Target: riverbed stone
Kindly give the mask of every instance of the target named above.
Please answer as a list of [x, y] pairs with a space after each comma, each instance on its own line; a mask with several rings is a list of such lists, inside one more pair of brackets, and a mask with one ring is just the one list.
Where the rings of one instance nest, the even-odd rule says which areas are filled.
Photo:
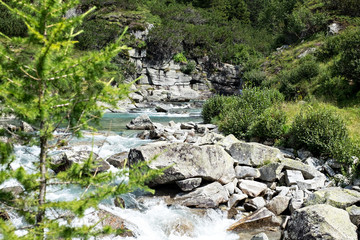
[[248, 199], [246, 203], [245, 202], [244, 207], [247, 212], [254, 211], [255, 211], [265, 206], [266, 204], [266, 202], [263, 197], [255, 197], [257, 198], [249, 199]]
[[283, 156], [280, 150], [276, 148], [267, 146], [262, 144], [253, 142], [249, 143], [245, 142], [237, 142], [232, 144], [228, 151], [233, 158], [235, 159], [238, 164], [252, 166], [256, 166], [263, 165], [266, 163], [276, 162], [282, 159]]
[[246, 194], [251, 197], [257, 197], [267, 189], [267, 185], [266, 184], [255, 181], [249, 180], [241, 180], [243, 181], [239, 182], [239, 188]]
[[185, 206], [191, 207], [206, 208], [213, 208], [218, 207], [220, 203], [224, 203], [229, 200], [227, 191], [220, 183], [216, 182], [200, 187], [189, 193], [178, 195], [174, 198], [175, 203]]
[[129, 157], [129, 163], [132, 164], [141, 161], [149, 161], [148, 166], [152, 169], [158, 169], [167, 168], [162, 175], [157, 177], [151, 181], [150, 185], [154, 186], [156, 185], [169, 183], [194, 177], [200, 177], [205, 180], [212, 181], [218, 181], [223, 184], [226, 184], [232, 181], [235, 177], [235, 172], [233, 167], [234, 159], [221, 147], [216, 145], [196, 146], [186, 143], [170, 143], [156, 142], [130, 150]]
[[231, 225], [228, 229], [228, 231], [231, 231], [240, 232], [246, 229], [252, 229], [268, 227], [275, 227], [280, 226], [281, 222], [281, 220], [277, 218], [274, 214], [265, 207], [262, 208], [249, 215], [245, 217], [244, 217], [237, 222]]
[[144, 114], [139, 116], [134, 119], [133, 119], [125, 126], [129, 129], [134, 130], [152, 130], [155, 128], [153, 123], [149, 117], [148, 115]]
[[260, 171], [258, 169], [247, 166], [237, 166], [236, 165], [235, 170], [236, 177], [241, 179], [244, 178], [248, 177], [259, 178], [260, 176]]
[[348, 214], [345, 210], [339, 209], [329, 205], [323, 204], [318, 204], [299, 209], [294, 212], [291, 217], [286, 228], [287, 232], [287, 239], [291, 240], [306, 239], [325, 239], [342, 240], [346, 239], [350, 240], [353, 239], [357, 239], [356, 226], [351, 222]]
[[272, 163], [268, 164], [259, 168], [260, 174], [260, 180], [266, 181], [269, 182], [273, 182], [280, 179], [280, 175], [282, 170], [284, 166], [282, 164], [278, 163]]
[[108, 158], [106, 160], [109, 164], [117, 168], [124, 168], [128, 157], [128, 153], [129, 152], [125, 151], [123, 152], [122, 152], [112, 155]]
[[305, 205], [325, 204], [332, 205], [332, 206], [344, 209], [353, 205], [360, 203], [360, 193], [356, 191], [348, 189], [346, 189], [335, 187], [319, 190], [310, 195], [305, 202]]
[[176, 183], [180, 188], [181, 190], [186, 192], [191, 191], [196, 188], [199, 187], [202, 181], [202, 179], [200, 178], [189, 178], [187, 179], [176, 181]]
[[241, 193], [243, 194], [235, 194], [231, 195], [229, 200], [228, 203], [228, 207], [231, 208], [236, 207], [239, 202], [243, 200], [248, 198], [248, 195]]
[[280, 215], [282, 213], [287, 209], [291, 198], [289, 197], [279, 195], [270, 200], [270, 201], [266, 206], [268, 209], [276, 215]]
[[97, 212], [97, 216], [102, 220], [97, 224], [101, 227], [105, 227], [108, 226], [114, 229], [120, 229], [124, 231], [119, 235], [122, 237], [134, 237], [134, 235], [131, 230], [129, 230], [126, 226], [130, 224], [129, 222], [128, 222], [124, 219], [114, 214], [113, 213], [103, 209], [101, 209]]

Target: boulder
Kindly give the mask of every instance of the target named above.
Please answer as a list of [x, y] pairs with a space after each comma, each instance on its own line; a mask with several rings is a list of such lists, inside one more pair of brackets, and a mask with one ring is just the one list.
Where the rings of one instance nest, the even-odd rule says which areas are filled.
[[267, 227], [275, 227], [280, 226], [281, 222], [272, 212], [267, 209], [267, 208], [264, 207], [247, 216], [241, 219], [237, 222], [231, 225], [228, 229], [228, 231], [234, 231], [239, 232], [243, 230], [249, 229], [253, 229]]
[[233, 183], [235, 182], [229, 182], [231, 183], [226, 183], [228, 184], [224, 185], [224, 188], [228, 191], [229, 195], [230, 195], [234, 194], [235, 190], [235, 188], [237, 184]]
[[232, 195], [231, 195], [229, 200], [228, 203], [228, 207], [231, 208], [236, 207], [239, 202], [249, 197], [245, 194], [234, 194]]
[[360, 225], [360, 207], [353, 205], [347, 208], [346, 209], [346, 210], [348, 213], [350, 217], [351, 222], [356, 226], [359, 227]]
[[196, 142], [195, 145], [199, 146], [206, 145], [211, 145], [216, 143], [224, 139], [224, 137], [223, 135], [211, 132], [210, 133], [206, 133], [203, 137], [199, 137]]
[[29, 124], [23, 121], [21, 121], [20, 124], [20, 128], [22, 131], [27, 133], [32, 132], [34, 131], [33, 127]]
[[128, 152], [125, 151], [125, 152], [118, 153], [111, 156], [106, 159], [107, 162], [111, 165], [117, 168], [124, 168], [128, 157]]
[[118, 216], [112, 213], [102, 209], [97, 212], [97, 216], [101, 219], [99, 223], [97, 224], [101, 227], [105, 227], [108, 226], [114, 229], [119, 229], [123, 230], [123, 233], [120, 234], [121, 237], [134, 237], [134, 234], [126, 227], [129, 223], [125, 220]]
[[311, 179], [322, 174], [318, 171], [312, 166], [305, 164], [300, 161], [284, 158], [281, 162], [281, 163], [284, 167], [285, 170], [294, 170], [301, 171], [305, 179]]
[[134, 130], [152, 130], [154, 129], [154, 125], [152, 121], [150, 119], [146, 114], [142, 114], [144, 115], [139, 116], [134, 119], [133, 119], [125, 126], [129, 129]]
[[204, 208], [213, 208], [218, 207], [220, 203], [228, 202], [228, 194], [225, 188], [218, 182], [214, 182], [203, 187], [198, 188], [192, 192], [185, 194], [181, 195], [177, 195], [174, 199], [175, 203], [185, 206], [191, 207]]
[[244, 180], [239, 183], [239, 188], [246, 194], [251, 197], [257, 197], [267, 189], [267, 185], [263, 183], [258, 182], [249, 180]]
[[245, 202], [244, 207], [247, 212], [254, 211], [255, 211], [265, 206], [266, 204], [266, 203], [263, 197], [255, 197], [257, 198], [249, 199], [248, 199], [246, 203]]
[[360, 202], [360, 193], [356, 191], [352, 190], [334, 187], [333, 187], [325, 189], [319, 190], [310, 195], [305, 202], [305, 205], [325, 204], [332, 205], [332, 206], [344, 209], [351, 206], [351, 205], [355, 205]]
[[282, 164], [278, 163], [272, 163], [268, 164], [259, 168], [260, 174], [260, 180], [266, 181], [268, 182], [272, 182], [280, 179], [280, 175], [282, 170], [284, 166]]
[[219, 145], [223, 147], [226, 151], [229, 151], [230, 147], [235, 143], [239, 143], [240, 142], [233, 134], [229, 134], [231, 135], [228, 135], [224, 138], [218, 142]]
[[[141, 161], [149, 161], [148, 166], [152, 169], [159, 169], [168, 168], [164, 170], [164, 174], [153, 179], [150, 185], [155, 185], [164, 184], [195, 177], [200, 177], [205, 180], [212, 181], [218, 181], [223, 184], [226, 184], [232, 181], [235, 177], [235, 172], [233, 166], [234, 161], [228, 153], [226, 153], [224, 149], [217, 145], [197, 146], [186, 143], [166, 143], [156, 142], [130, 150], [129, 157], [129, 163], [132, 164]], [[157, 157], [153, 159], [156, 155]]]
[[256, 235], [255, 235], [250, 239], [252, 240], [269, 240], [269, 239], [265, 233], [260, 233]]
[[202, 181], [202, 179], [200, 178], [188, 178], [188, 179], [176, 181], [176, 183], [180, 188], [183, 191], [188, 192], [186, 191], [191, 191], [196, 188], [199, 187]]
[[323, 204], [316, 205], [310, 206], [296, 210], [292, 215], [288, 223], [287, 228], [287, 235], [286, 239], [292, 240], [305, 239], [325, 239], [342, 240], [346, 239], [350, 240], [353, 239], [357, 239], [356, 226], [351, 223], [348, 213], [344, 210], [333, 207], [329, 205]]
[[55, 155], [51, 157], [51, 169], [56, 173], [67, 170], [73, 163], [77, 163], [80, 164], [87, 160], [91, 155], [93, 159], [95, 164], [95, 168], [91, 170], [92, 173], [99, 172], [97, 173], [104, 172], [110, 169], [110, 165], [105, 161], [99, 157], [98, 156], [97, 154], [90, 151], [66, 151], [68, 152], [63, 152], [59, 154]]
[[290, 198], [286, 196], [283, 196], [279, 195], [275, 197], [266, 205], [267, 209], [274, 213], [275, 215], [279, 215], [285, 211], [288, 207], [290, 200]]
[[236, 165], [235, 170], [236, 177], [241, 179], [247, 177], [259, 178], [260, 176], [260, 171], [257, 169], [251, 167], [245, 166], [237, 166]]
[[276, 162], [282, 159], [283, 156], [280, 150], [276, 148], [267, 146], [262, 144], [251, 142], [252, 143], [242, 142], [237, 142], [232, 144], [228, 151], [232, 157], [236, 160], [236, 162], [242, 165], [255, 166], [263, 165], [267, 163]]
[[305, 180], [304, 179], [304, 178], [301, 171], [291, 170], [286, 170], [285, 173], [285, 180], [287, 185], [289, 186], [294, 185], [299, 181]]

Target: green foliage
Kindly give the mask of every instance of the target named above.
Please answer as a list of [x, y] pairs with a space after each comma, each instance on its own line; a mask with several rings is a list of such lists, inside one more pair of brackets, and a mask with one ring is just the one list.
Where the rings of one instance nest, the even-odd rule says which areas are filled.
[[277, 107], [271, 107], [266, 109], [265, 109], [263, 113], [250, 125], [249, 130], [249, 136], [251, 137], [260, 138], [260, 140], [274, 140], [282, 138], [284, 136], [286, 128], [285, 125], [287, 119], [284, 111]]
[[184, 73], [187, 74], [192, 74], [196, 68], [196, 62], [193, 60], [189, 61], [185, 66], [182, 66], [180, 70]]
[[187, 59], [183, 53], [182, 52], [180, 53], [175, 54], [173, 58], [174, 62], [179, 63], [186, 63], [187, 61]]
[[291, 146], [298, 148], [306, 148], [314, 154], [337, 158], [340, 161], [349, 161], [351, 154], [351, 143], [348, 135], [348, 131], [344, 122], [334, 111], [324, 108], [313, 106], [296, 116], [292, 124], [290, 132], [291, 136], [290, 142]]
[[261, 86], [264, 81], [266, 80], [266, 76], [265, 72], [264, 72], [260, 70], [253, 69], [250, 71], [248, 71], [243, 74], [243, 81], [247, 84], [251, 86]]
[[264, 111], [271, 106], [283, 101], [283, 97], [277, 90], [253, 88], [248, 89], [244, 89], [241, 96], [231, 96], [227, 97], [223, 96], [216, 96], [206, 101], [203, 107], [202, 115], [205, 122], [209, 122], [216, 120], [219, 125], [220, 130], [227, 134], [233, 134], [239, 138], [246, 138], [250, 137], [249, 128]]
[[337, 10], [341, 13], [345, 15], [356, 16], [360, 16], [360, 5], [358, 0], [345, 0], [347, 1], [339, 0], [323, 0], [325, 4], [325, 5], [328, 9]]
[[203, 119], [205, 123], [210, 123], [215, 117], [219, 116], [219, 115], [224, 108], [226, 102], [229, 97], [219, 95], [215, 95], [207, 100], [206, 101], [203, 106], [201, 114]]
[[0, 23], [1, 21], [0, 28], [0, 32], [8, 36], [20, 36], [22, 37], [26, 35], [27, 31], [26, 25], [24, 23], [21, 19], [12, 14], [11, 13], [5, 6], [1, 5], [0, 6]]
[[[122, 51], [126, 51], [130, 49], [123, 45], [120, 38], [100, 51], [79, 53], [74, 51], [74, 38], [82, 32], [74, 32], [89, 14], [91, 10], [82, 15], [67, 19], [63, 17], [68, 10], [79, 5], [77, 0], [62, 1], [58, 0], [20, 1], [12, 0], [11, 7], [0, 0], [0, 4], [8, 9], [26, 23], [29, 36], [12, 38], [2, 34], [0, 49], [0, 95], [2, 112], [14, 115], [17, 119], [27, 122], [37, 131], [32, 134], [34, 144], [41, 148], [33, 173], [28, 173], [21, 167], [15, 170], [9, 167], [12, 160], [10, 156], [11, 145], [0, 143], [1, 158], [0, 177], [0, 184], [11, 178], [15, 178], [26, 189], [16, 199], [8, 193], [0, 192], [1, 203], [10, 208], [25, 220], [28, 225], [27, 231], [23, 237], [15, 236], [14, 231], [18, 230], [8, 222], [0, 221], [0, 232], [5, 239], [25, 239], [86, 238], [112, 232], [109, 228], [102, 230], [95, 230], [95, 225], [79, 227], [72, 227], [69, 219], [83, 216], [85, 210], [91, 207], [96, 208], [100, 202], [109, 197], [132, 191], [137, 188], [149, 189], [143, 185], [160, 172], [147, 169], [147, 163], [143, 162], [128, 171], [124, 170], [117, 173], [99, 173], [93, 170], [98, 164], [97, 159], [91, 156], [82, 163], [72, 165], [69, 170], [56, 175], [48, 169], [51, 160], [48, 154], [51, 149], [57, 147], [74, 136], [81, 136], [81, 130], [91, 128], [88, 122], [100, 119], [104, 108], [97, 103], [103, 102], [114, 106], [128, 91], [128, 86], [120, 84], [115, 88], [110, 85], [114, 78], [111, 61]], [[60, 187], [75, 186], [84, 188], [83, 194], [73, 201], [65, 201], [51, 202], [45, 197], [50, 183]], [[65, 213], [55, 219], [45, 214], [48, 210]], [[34, 54], [29, 58], [23, 55], [27, 56], [31, 48]], [[54, 134], [59, 128], [64, 135]], [[59, 225], [62, 220], [70, 224]], [[129, 179], [126, 183], [125, 176]], [[119, 183], [119, 179], [125, 179]], [[26, 8], [27, 12], [21, 11]]]

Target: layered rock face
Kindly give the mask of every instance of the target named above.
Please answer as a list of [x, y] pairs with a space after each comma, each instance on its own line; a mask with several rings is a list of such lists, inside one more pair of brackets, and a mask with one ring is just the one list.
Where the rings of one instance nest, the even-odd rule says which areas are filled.
[[[241, 82], [240, 77], [241, 69], [237, 66], [224, 63], [210, 63], [209, 59], [205, 58], [200, 60], [195, 61], [191, 60], [186, 63], [177, 63], [170, 59], [160, 62], [153, 63], [147, 59], [146, 49], [131, 49], [128, 53], [131, 62], [135, 65], [136, 71], [134, 79], [141, 78], [133, 86], [133, 93], [130, 94], [130, 98], [135, 102], [156, 102], [160, 101], [179, 102], [194, 100], [199, 100], [206, 99], [215, 92], [223, 94], [235, 94], [239, 92]], [[148, 29], [144, 31], [137, 31], [132, 34], [140, 40], [146, 40]]]

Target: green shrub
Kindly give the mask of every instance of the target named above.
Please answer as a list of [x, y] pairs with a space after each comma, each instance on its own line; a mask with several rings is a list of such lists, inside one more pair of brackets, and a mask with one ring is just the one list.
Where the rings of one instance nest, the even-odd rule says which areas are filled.
[[360, 5], [358, 0], [324, 0], [325, 4], [325, 6], [329, 9], [337, 10], [341, 12], [343, 14], [353, 16], [360, 16]]
[[186, 63], [187, 61], [187, 59], [183, 53], [181, 52], [182, 53], [177, 53], [176, 56], [175, 54], [173, 58], [174, 62], [179, 63]]
[[219, 117], [219, 129], [226, 134], [233, 134], [239, 138], [247, 138], [250, 136], [248, 131], [250, 126], [264, 111], [266, 109], [284, 100], [283, 96], [278, 90], [270, 89], [251, 88], [249, 89], [244, 89], [241, 96], [231, 98], [231, 100], [226, 103], [224, 108]]
[[192, 74], [196, 68], [196, 62], [193, 60], [189, 61], [185, 66], [181, 67], [181, 69], [180, 69], [183, 73], [188, 74]]
[[212, 120], [214, 118], [218, 116], [224, 108], [225, 106], [226, 98], [228, 98], [229, 97], [219, 95], [215, 95], [207, 100], [206, 101], [203, 106], [201, 114], [204, 122], [206, 123], [210, 123]]
[[249, 131], [249, 136], [252, 137], [260, 138], [260, 140], [273, 140], [280, 139], [285, 133], [286, 115], [284, 111], [277, 107], [271, 107], [266, 109], [265, 109], [263, 113], [259, 116], [257, 118], [250, 126]]
[[252, 86], [261, 86], [264, 81], [266, 80], [266, 76], [265, 72], [260, 70], [254, 69], [253, 70], [245, 72], [243, 75], [243, 82]]
[[0, 32], [10, 37], [16, 36], [23, 37], [27, 34], [27, 28], [23, 21], [18, 18], [8, 10], [5, 6], [1, 5], [0, 6], [0, 23], [1, 21], [0, 28]]
[[312, 152], [313, 154], [336, 158], [341, 161], [349, 159], [351, 155], [351, 144], [346, 126], [343, 120], [339, 117], [337, 113], [331, 110], [324, 108], [313, 106], [296, 116], [294, 121], [292, 124], [290, 132], [291, 136], [290, 141], [291, 146], [298, 148], [305, 148]]

